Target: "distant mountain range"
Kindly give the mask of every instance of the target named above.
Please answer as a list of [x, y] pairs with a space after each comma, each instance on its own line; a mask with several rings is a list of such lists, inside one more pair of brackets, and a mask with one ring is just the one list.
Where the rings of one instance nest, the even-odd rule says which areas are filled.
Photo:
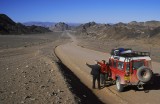
[[120, 22], [115, 24], [103, 24], [92, 22], [87, 23], [83, 24], [77, 23], [71, 23], [57, 22], [59, 23], [53, 22], [34, 22], [18, 23], [14, 22], [13, 20], [6, 15], [4, 14], [0, 14], [0, 34], [24, 34], [37, 33], [41, 33], [53, 31], [60, 31], [69, 30], [71, 29], [78, 32], [76, 33], [80, 35], [82, 34], [97, 38], [101, 39], [108, 38], [141, 38], [160, 37], [160, 21], [158, 21], [152, 20], [154, 21], [139, 22], [133, 21], [129, 23], [124, 23]]
[[8, 34], [12, 34], [10, 35], [15, 34], [15, 35], [18, 34], [26, 34], [37, 33], [52, 32], [49, 30], [50, 29], [45, 27], [39, 26], [34, 26], [36, 25], [30, 26], [26, 26], [20, 23], [17, 23], [15, 22], [10, 18], [6, 15], [4, 14], [0, 14], [0, 33], [1, 35]]
[[56, 24], [56, 22], [36, 22], [32, 21], [34, 22], [25, 22], [21, 24], [24, 24], [26, 26], [32, 26], [32, 25], [46, 27], [50, 27]]
[[[51, 27], [56, 26], [54, 25], [60, 22], [37, 22], [33, 21], [31, 22], [25, 22], [21, 24], [24, 24], [26, 26], [33, 26], [31, 25], [40, 26], [47, 27]], [[78, 26], [82, 23], [65, 23], [68, 24], [70, 26]]]
[[91, 22], [78, 26], [74, 29], [77, 33], [76, 34], [80, 35], [84, 35], [88, 36], [92, 38], [99, 39], [109, 39], [113, 38], [114, 39], [120, 39], [137, 38], [146, 38], [144, 39], [151, 38], [160, 38], [160, 23], [159, 21], [155, 21], [139, 22], [133, 21], [135, 22], [126, 23], [122, 23], [122, 22], [115, 24], [100, 24], [93, 22]]
[[27, 22], [23, 23], [23, 25], [28, 26], [40, 26], [49, 28], [51, 31], [60, 31], [69, 30], [76, 27], [82, 25], [79, 23], [71, 23], [57, 22], [36, 22], [32, 21], [34, 22]]
[[136, 25], [146, 26], [153, 27], [159, 27], [160, 25], [160, 21], [152, 20], [153, 21], [140, 22], [133, 21], [127, 24]]
[[57, 23], [53, 26], [50, 27], [50, 30], [55, 31], [61, 31], [70, 30], [71, 28], [72, 27], [67, 24], [63, 22], [58, 22], [60, 23]]

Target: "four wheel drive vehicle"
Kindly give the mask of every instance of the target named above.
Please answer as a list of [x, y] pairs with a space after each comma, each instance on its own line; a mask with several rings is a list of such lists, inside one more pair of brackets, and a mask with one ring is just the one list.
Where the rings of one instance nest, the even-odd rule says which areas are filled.
[[150, 83], [152, 78], [153, 73], [151, 69], [151, 62], [150, 53], [148, 52], [140, 52], [132, 51], [132, 49], [128, 49], [121, 48], [117, 49], [113, 49], [111, 53], [111, 57], [109, 58], [109, 62], [112, 76], [111, 76], [114, 81], [115, 82], [116, 82], [117, 91], [122, 92], [125, 86], [132, 85], [136, 85], [139, 89], [143, 89], [143, 85], [147, 83]]

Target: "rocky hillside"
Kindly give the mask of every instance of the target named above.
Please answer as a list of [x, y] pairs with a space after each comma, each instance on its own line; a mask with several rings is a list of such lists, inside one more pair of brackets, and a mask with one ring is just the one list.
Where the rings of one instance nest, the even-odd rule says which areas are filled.
[[155, 27], [159, 27], [160, 25], [160, 21], [157, 21], [153, 20], [153, 21], [139, 22], [133, 21], [128, 24], [133, 25], [137, 25], [135, 26], [139, 25], [142, 26]]
[[156, 23], [150, 22], [146, 22], [144, 23], [149, 24], [145, 26], [143, 22], [143, 25], [142, 23], [134, 22], [126, 24], [124, 23], [119, 23], [111, 25], [109, 24], [98, 24], [94, 22], [88, 22], [90, 23], [83, 24], [79, 26], [75, 29], [79, 35], [85, 35], [89, 36], [93, 38], [100, 39], [110, 39], [108, 38], [120, 39], [137, 38], [148, 38], [159, 37], [160, 35], [160, 28], [157, 22]]
[[55, 31], [61, 31], [70, 30], [71, 28], [69, 25], [63, 22], [60, 22], [54, 25], [55, 26], [50, 27], [50, 30]]
[[24, 34], [39, 33], [49, 32], [51, 31], [47, 28], [39, 26], [33, 26], [35, 25], [31, 26], [26, 26], [20, 23], [16, 23], [6, 15], [4, 14], [0, 14], [0, 34], [4, 35], [5, 34]]

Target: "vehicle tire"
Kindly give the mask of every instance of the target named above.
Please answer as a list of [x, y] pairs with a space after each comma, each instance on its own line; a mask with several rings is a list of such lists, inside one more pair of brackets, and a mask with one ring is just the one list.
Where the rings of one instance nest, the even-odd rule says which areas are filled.
[[120, 83], [120, 79], [118, 77], [116, 80], [116, 87], [118, 92], [122, 92], [124, 89], [123, 85]]
[[151, 80], [151, 79], [153, 75], [153, 74], [150, 68], [144, 66], [140, 67], [137, 71], [137, 78], [141, 81], [145, 83]]

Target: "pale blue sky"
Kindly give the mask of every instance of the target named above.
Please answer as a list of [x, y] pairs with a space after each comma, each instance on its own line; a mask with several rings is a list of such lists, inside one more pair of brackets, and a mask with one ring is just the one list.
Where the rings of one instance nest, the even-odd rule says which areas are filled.
[[83, 23], [91, 21], [94, 21], [100, 23], [113, 23], [120, 22], [141, 21], [156, 20], [160, 21], [160, 0], [0, 0], [0, 13], [2, 13], [6, 14], [14, 20], [14, 21], [19, 22], [35, 21], [50, 22], [59, 22], [61, 21], [66, 22]]

